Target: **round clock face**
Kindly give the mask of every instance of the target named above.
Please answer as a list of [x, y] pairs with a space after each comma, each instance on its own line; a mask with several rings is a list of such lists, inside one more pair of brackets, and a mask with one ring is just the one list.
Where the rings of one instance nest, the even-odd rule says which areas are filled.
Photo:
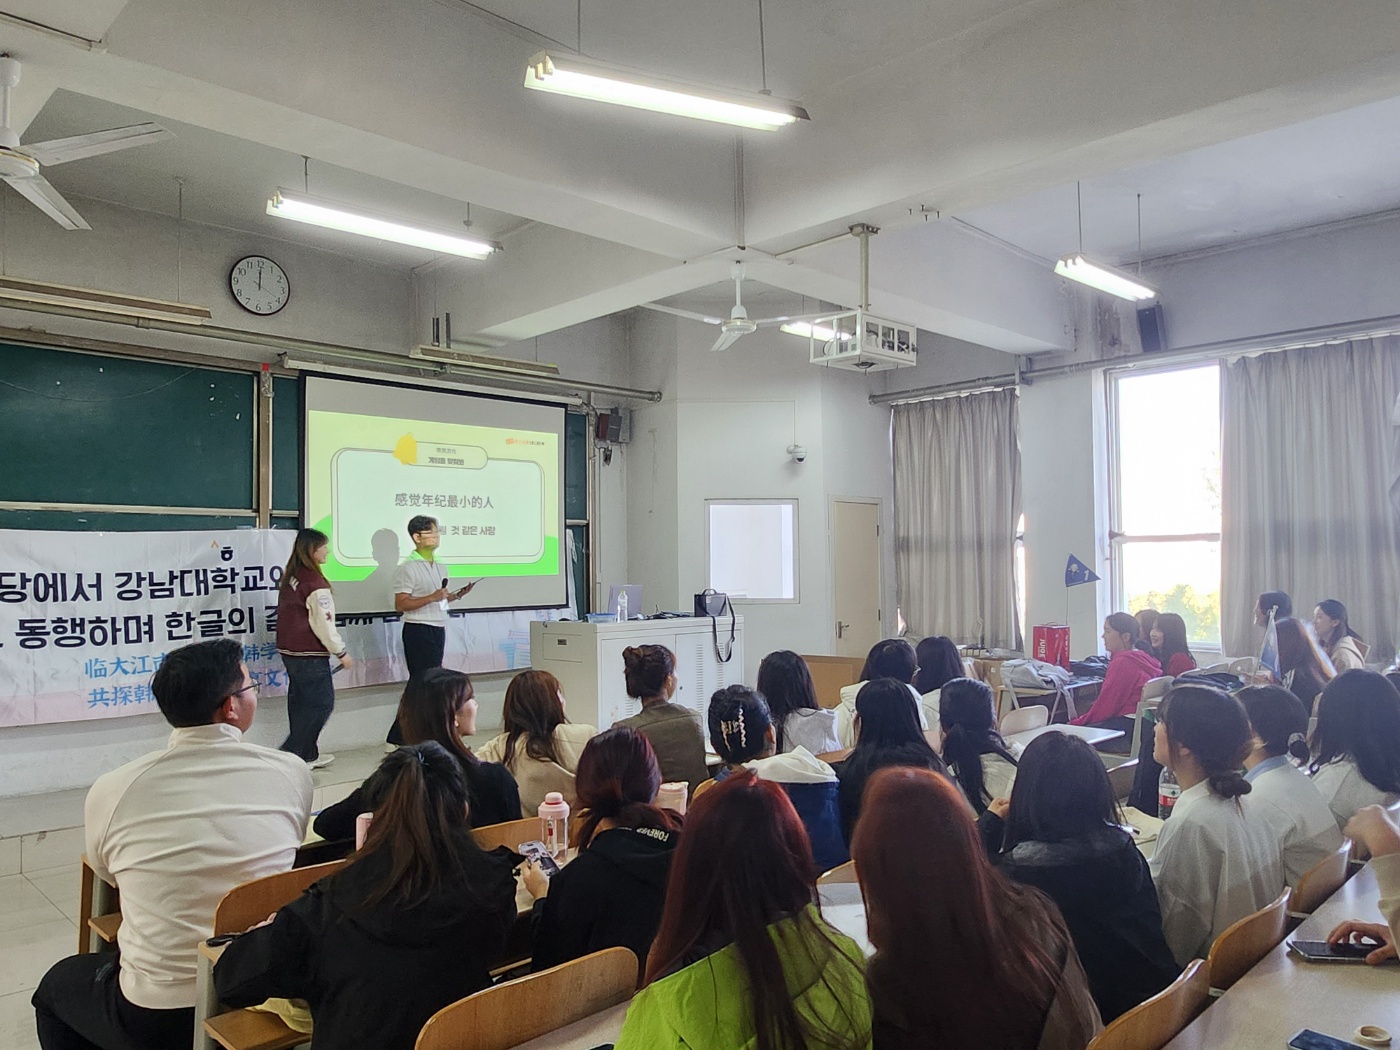
[[252, 313], [264, 316], [275, 314], [285, 306], [290, 297], [290, 286], [286, 273], [277, 263], [263, 256], [253, 255], [240, 259], [233, 267], [229, 275], [230, 291], [240, 306]]

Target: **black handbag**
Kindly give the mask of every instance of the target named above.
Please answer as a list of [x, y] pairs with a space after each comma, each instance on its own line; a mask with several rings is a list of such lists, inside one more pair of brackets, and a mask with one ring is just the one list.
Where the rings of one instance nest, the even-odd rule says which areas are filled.
[[[707, 617], [711, 619], [713, 642], [717, 659], [722, 663], [728, 663], [732, 657], [736, 631], [737, 618], [732, 604], [726, 594], [707, 588], [705, 591], [694, 595], [694, 616], [699, 617]], [[727, 646], [721, 647], [719, 635], [718, 620], [727, 610], [731, 620]]]

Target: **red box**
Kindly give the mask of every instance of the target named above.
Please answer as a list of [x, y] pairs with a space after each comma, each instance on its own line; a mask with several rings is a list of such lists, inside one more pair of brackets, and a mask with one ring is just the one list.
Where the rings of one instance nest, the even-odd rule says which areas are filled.
[[1061, 666], [1065, 669], [1069, 669], [1069, 628], [1065, 625], [1037, 625], [1033, 627], [1032, 654], [1034, 659]]

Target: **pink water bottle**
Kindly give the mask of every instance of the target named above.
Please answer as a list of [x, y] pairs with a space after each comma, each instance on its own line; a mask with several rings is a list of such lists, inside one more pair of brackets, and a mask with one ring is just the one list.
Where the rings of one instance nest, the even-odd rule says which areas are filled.
[[560, 792], [548, 792], [538, 810], [541, 826], [540, 838], [550, 855], [557, 858], [564, 856], [568, 848], [568, 828], [570, 808]]
[[671, 810], [681, 815], [685, 814], [687, 809], [688, 789], [688, 782], [668, 782], [660, 785], [655, 803], [659, 808]]
[[373, 812], [365, 812], [358, 815], [356, 819], [355, 832], [355, 850], [363, 848], [373, 817]]

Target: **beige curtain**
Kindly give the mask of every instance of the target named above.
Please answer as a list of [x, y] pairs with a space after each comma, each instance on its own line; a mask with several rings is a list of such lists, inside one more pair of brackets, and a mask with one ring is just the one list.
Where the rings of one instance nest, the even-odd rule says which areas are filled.
[[1228, 656], [1257, 653], [1262, 633], [1251, 624], [1254, 599], [1263, 590], [1282, 589], [1292, 597], [1295, 615], [1308, 620], [1317, 601], [1334, 597], [1346, 605], [1352, 627], [1372, 646], [1368, 661], [1389, 661], [1394, 654], [1400, 597], [1400, 518], [1397, 514], [1400, 450], [1391, 411], [1396, 402], [1400, 339], [1391, 337], [1270, 353], [1229, 363], [1222, 377], [1222, 640]]
[[1020, 633], [1015, 601], [1014, 550], [1016, 527], [1021, 511], [1021, 471], [1018, 438], [1018, 393], [1012, 389], [896, 406], [893, 427], [896, 575], [900, 606], [912, 635], [943, 634], [958, 642], [1020, 649]]

